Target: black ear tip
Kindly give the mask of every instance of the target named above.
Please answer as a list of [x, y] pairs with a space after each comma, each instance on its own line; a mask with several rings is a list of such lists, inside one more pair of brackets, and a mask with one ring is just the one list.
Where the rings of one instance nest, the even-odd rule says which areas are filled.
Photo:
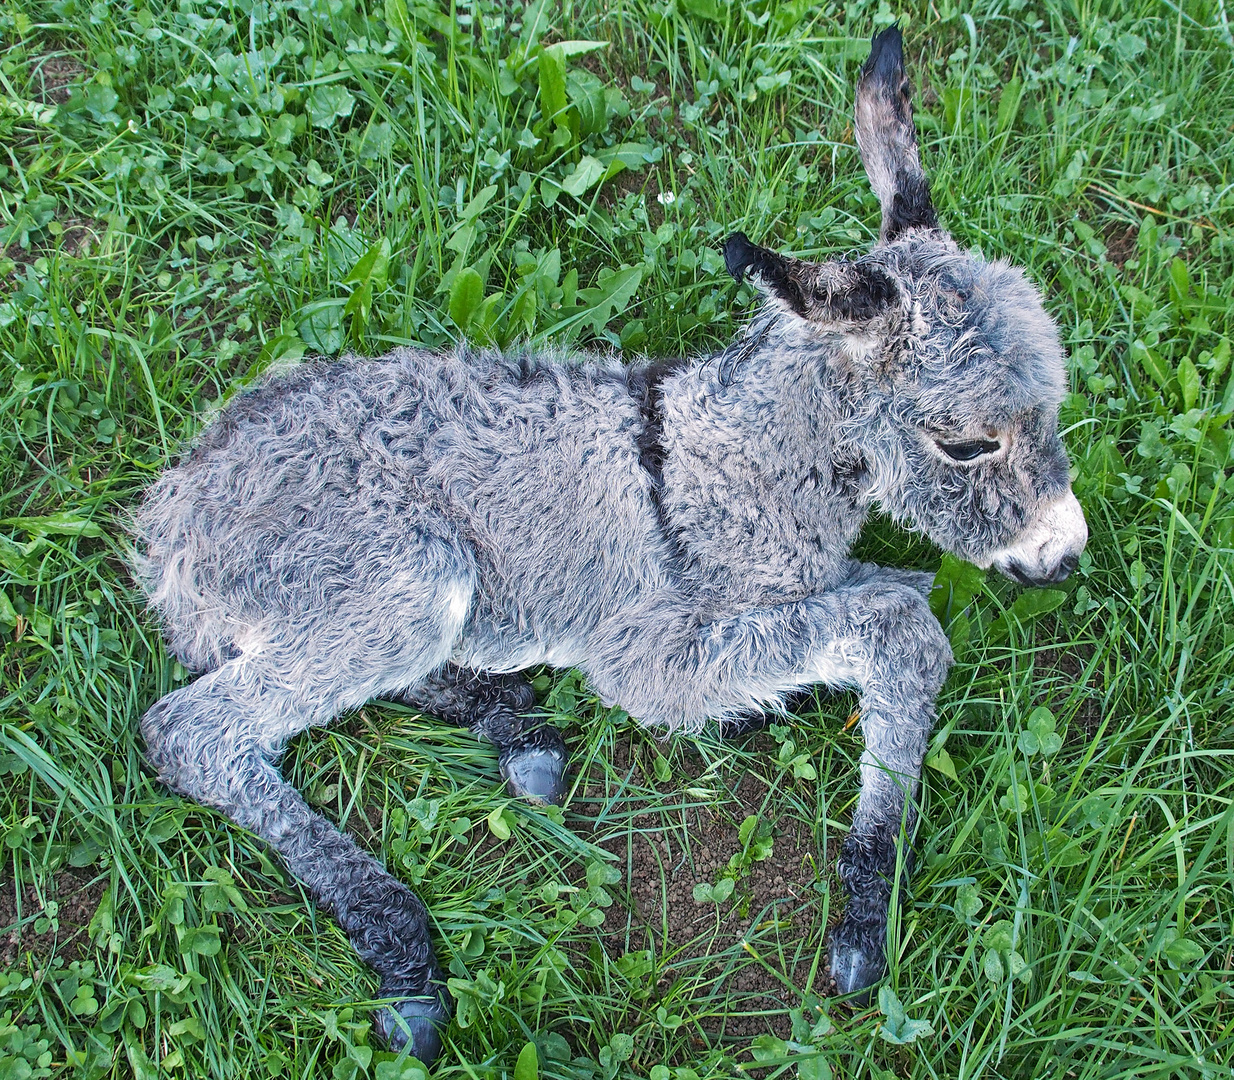
[[862, 76], [867, 77], [875, 75], [882, 81], [890, 82], [897, 79], [903, 72], [903, 48], [902, 35], [897, 24], [893, 25], [873, 35], [870, 54], [862, 69]]
[[758, 249], [743, 232], [735, 232], [726, 241], [723, 248], [723, 255], [728, 272], [739, 282], [744, 279], [745, 272], [755, 260]]

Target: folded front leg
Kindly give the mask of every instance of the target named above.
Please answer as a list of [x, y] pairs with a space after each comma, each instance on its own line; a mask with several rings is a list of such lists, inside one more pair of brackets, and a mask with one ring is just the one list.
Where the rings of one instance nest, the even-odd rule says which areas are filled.
[[491, 674], [449, 665], [399, 696], [401, 700], [455, 725], [463, 726], [491, 742], [499, 752], [499, 768], [512, 793], [535, 802], [558, 804], [565, 793], [564, 775], [567, 756], [565, 743], [558, 729], [541, 716], [528, 715], [536, 706], [534, 691], [525, 678], [517, 673]]
[[[830, 958], [832, 975], [841, 994], [862, 992], [881, 979], [886, 969], [885, 952], [889, 910], [894, 889], [901, 839], [910, 835], [916, 819], [915, 803], [924, 756], [935, 717], [934, 702], [953, 660], [947, 639], [920, 592], [904, 584], [875, 581], [853, 589], [851, 634], [861, 642], [860, 714], [865, 746], [861, 759], [861, 792], [849, 834], [842, 845], [838, 871], [850, 897], [845, 915], [832, 932]], [[912, 870], [912, 854], [905, 841], [901, 876], [906, 880]]]
[[849, 574], [844, 585], [852, 586], [875, 582], [883, 584], [897, 584], [909, 586], [928, 599], [933, 587], [935, 576], [934, 571], [923, 571], [882, 566], [878, 564], [851, 560]]
[[781, 707], [785, 694], [812, 683], [857, 686], [866, 748], [861, 764], [862, 791], [850, 834], [843, 845], [839, 870], [850, 896], [848, 912], [834, 933], [831, 952], [833, 974], [842, 993], [855, 992], [875, 983], [885, 969], [884, 945], [901, 829], [915, 821], [912, 804], [934, 715], [934, 702], [952, 660], [948, 642], [919, 588], [871, 575], [823, 594], [772, 608], [752, 609], [727, 619], [703, 622], [666, 604], [647, 618], [630, 619], [612, 628], [587, 670], [591, 683], [611, 704], [618, 704], [643, 721], [696, 730], [709, 717], [728, 719], [761, 707]]
[[607, 704], [619, 706], [644, 723], [697, 732], [709, 720], [731, 721], [765, 709], [780, 710], [788, 693], [819, 682], [854, 683], [858, 672], [849, 662], [846, 643], [836, 631], [846, 623], [845, 603], [838, 592], [771, 607], [750, 609], [727, 618], [700, 620], [687, 598], [660, 594], [635, 610], [622, 610], [595, 632], [584, 668], [589, 682]]

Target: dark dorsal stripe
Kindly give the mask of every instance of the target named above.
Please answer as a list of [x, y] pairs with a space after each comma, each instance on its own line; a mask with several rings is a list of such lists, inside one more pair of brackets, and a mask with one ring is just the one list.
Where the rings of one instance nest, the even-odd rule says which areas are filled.
[[640, 465], [651, 480], [649, 494], [660, 530], [672, 547], [672, 563], [679, 574], [690, 560], [678, 531], [671, 522], [663, 500], [664, 480], [663, 471], [667, 453], [664, 443], [663, 381], [687, 365], [685, 357], [632, 365], [626, 369], [627, 389], [638, 406], [642, 423], [636, 438]]
[[652, 495], [659, 509], [659, 494], [663, 487], [663, 467], [666, 453], [663, 441], [662, 382], [685, 365], [684, 359], [671, 359], [630, 367], [627, 371], [627, 387], [639, 408], [642, 424], [636, 440], [639, 452], [639, 464], [653, 480]]

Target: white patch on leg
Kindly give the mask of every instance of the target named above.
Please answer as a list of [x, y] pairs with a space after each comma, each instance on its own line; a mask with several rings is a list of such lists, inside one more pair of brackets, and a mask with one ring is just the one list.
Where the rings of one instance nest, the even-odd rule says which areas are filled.
[[456, 634], [461, 630], [469, 611], [472, 595], [472, 590], [460, 583], [456, 583], [451, 589], [447, 597], [447, 617]]
[[855, 331], [843, 334], [840, 340], [845, 354], [851, 361], [858, 362], [867, 361], [878, 354], [883, 347], [883, 339], [877, 334], [870, 332]]
[[245, 625], [233, 630], [232, 639], [233, 645], [240, 654], [240, 659], [247, 659], [259, 656], [265, 651], [268, 645], [267, 632], [259, 626]]
[[802, 674], [803, 683], [820, 683], [832, 686], [858, 686], [864, 673], [864, 664], [861, 659], [861, 644], [856, 638], [837, 638], [813, 655]]
[[576, 640], [568, 640], [563, 642], [554, 643], [544, 653], [543, 663], [550, 666], [560, 668], [569, 668], [581, 663], [587, 656], [586, 646]]
[[502, 674], [520, 671], [529, 667], [542, 664], [557, 668], [569, 668], [581, 664], [588, 656], [586, 644], [575, 638], [549, 644], [537, 641], [521, 643], [508, 651], [497, 650], [486, 652], [472, 642], [464, 640], [456, 646], [451, 657], [451, 663], [496, 674]]

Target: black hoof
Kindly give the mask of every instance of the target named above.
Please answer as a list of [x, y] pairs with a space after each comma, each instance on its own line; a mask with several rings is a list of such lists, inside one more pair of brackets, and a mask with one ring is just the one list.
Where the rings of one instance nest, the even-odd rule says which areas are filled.
[[855, 1004], [864, 1005], [871, 1001], [872, 989], [886, 974], [886, 961], [882, 949], [872, 950], [857, 944], [847, 944], [833, 936], [830, 948], [830, 969], [839, 994], [852, 997]]
[[559, 804], [564, 794], [565, 754], [556, 748], [527, 747], [501, 754], [499, 763], [502, 774], [513, 794], [534, 802], [549, 804]]
[[449, 996], [444, 987], [438, 987], [436, 995], [400, 999], [380, 1009], [374, 1019], [375, 1031], [391, 1050], [397, 1053], [405, 1050], [426, 1066], [431, 1066], [443, 1050], [439, 1032], [449, 1021], [452, 1011], [449, 1007]]

